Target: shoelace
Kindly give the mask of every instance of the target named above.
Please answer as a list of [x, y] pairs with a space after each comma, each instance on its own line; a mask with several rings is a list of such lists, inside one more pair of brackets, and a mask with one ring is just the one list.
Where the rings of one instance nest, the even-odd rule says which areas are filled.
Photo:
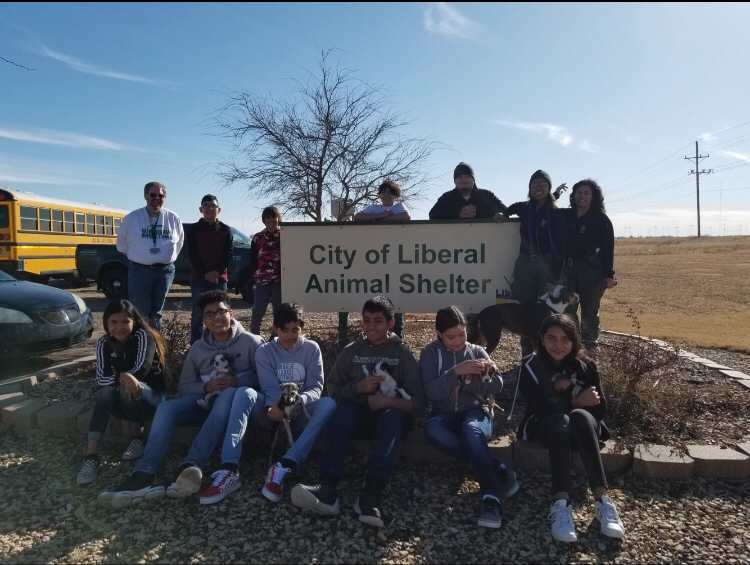
[[223, 484], [226, 478], [230, 475], [230, 471], [226, 469], [222, 469], [213, 473], [212, 476], [213, 480], [212, 485], [220, 488], [224, 486]]
[[600, 521], [609, 522], [619, 523], [619, 516], [615, 507], [613, 503], [609, 502], [602, 502], [600, 506]]
[[548, 517], [553, 523], [566, 526], [573, 528], [574, 526], [572, 516], [572, 510], [571, 512], [567, 506], [560, 508], [556, 508], [550, 512], [549, 517]]
[[278, 465], [274, 465], [271, 469], [269, 475], [269, 482], [273, 482], [280, 485], [283, 481], [284, 478], [289, 471], [290, 470]]

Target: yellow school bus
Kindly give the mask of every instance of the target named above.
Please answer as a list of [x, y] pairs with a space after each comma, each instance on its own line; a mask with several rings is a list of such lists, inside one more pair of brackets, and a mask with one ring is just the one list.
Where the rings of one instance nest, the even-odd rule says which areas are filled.
[[75, 252], [76, 246], [81, 243], [115, 243], [122, 217], [129, 212], [99, 204], [90, 204], [43, 196], [28, 192], [0, 188], [0, 269], [12, 275], [27, 279], [76, 278]]

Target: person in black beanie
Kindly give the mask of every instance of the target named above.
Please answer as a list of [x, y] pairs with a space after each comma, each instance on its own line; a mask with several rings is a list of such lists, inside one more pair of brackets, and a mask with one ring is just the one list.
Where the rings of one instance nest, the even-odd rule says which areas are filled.
[[429, 216], [430, 220], [445, 219], [467, 219], [484, 218], [499, 221], [507, 208], [491, 191], [476, 187], [474, 172], [471, 166], [464, 162], [460, 162], [454, 170], [454, 178], [455, 188], [441, 195], [430, 211]]
[[[536, 301], [541, 294], [552, 291], [559, 282], [561, 277], [566, 248], [566, 227], [564, 214], [556, 206], [554, 197], [551, 193], [551, 179], [548, 173], [539, 169], [530, 177], [528, 193], [529, 200], [512, 204], [505, 213], [504, 219], [512, 215], [520, 216], [521, 221], [520, 228], [521, 242], [519, 255], [515, 263], [511, 290], [515, 298], [522, 304], [530, 304]], [[534, 350], [531, 338], [521, 338], [522, 357], [532, 354]], [[562, 187], [557, 187], [560, 192]]]

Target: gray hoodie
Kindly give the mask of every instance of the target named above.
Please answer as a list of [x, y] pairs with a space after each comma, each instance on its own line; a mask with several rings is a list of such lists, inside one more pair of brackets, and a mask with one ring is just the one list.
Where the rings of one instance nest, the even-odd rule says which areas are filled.
[[201, 378], [202, 375], [210, 375], [213, 369], [214, 355], [221, 353], [228, 353], [233, 360], [232, 365], [232, 370], [239, 382], [239, 386], [245, 386], [257, 389], [260, 387], [256, 368], [255, 354], [257, 349], [263, 342], [262, 338], [245, 330], [239, 321], [233, 319], [231, 323], [231, 335], [227, 341], [216, 341], [208, 329], [204, 329], [201, 339], [193, 344], [189, 350], [178, 383], [178, 393], [180, 397], [196, 394], [205, 394], [204, 383]]
[[[467, 342], [463, 350], [454, 352], [446, 348], [438, 338], [421, 350], [419, 366], [427, 398], [433, 402], [433, 414], [448, 412], [465, 411], [476, 407], [479, 403], [474, 394], [466, 390], [460, 390], [457, 403], [451, 402], [450, 397], [455, 387], [461, 384], [453, 368], [464, 361], [478, 359], [489, 359], [487, 352], [481, 347]], [[494, 375], [488, 389], [494, 393], [500, 393], [504, 384], [500, 375]]]
[[401, 342], [399, 337], [392, 333], [385, 342], [379, 345], [373, 345], [363, 336], [346, 346], [339, 356], [327, 379], [328, 394], [338, 403], [344, 400], [367, 404], [369, 394], [360, 394], [357, 390], [357, 383], [372, 373], [376, 365], [383, 361], [396, 368], [394, 376], [398, 387], [402, 387], [412, 398], [412, 412], [416, 413], [425, 410], [424, 392], [417, 363], [413, 355]]
[[256, 353], [256, 359], [258, 375], [262, 392], [265, 398], [265, 407], [272, 406], [281, 395], [281, 385], [288, 382], [297, 383], [300, 387], [300, 393], [306, 406], [310, 406], [320, 398], [323, 388], [323, 363], [321, 351], [317, 343], [306, 339], [302, 335], [295, 345], [289, 350], [285, 350], [279, 343], [278, 338], [259, 347]]

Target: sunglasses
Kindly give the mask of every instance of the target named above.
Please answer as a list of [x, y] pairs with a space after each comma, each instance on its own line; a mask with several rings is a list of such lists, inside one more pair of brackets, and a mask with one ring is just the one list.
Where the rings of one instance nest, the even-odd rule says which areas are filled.
[[162, 194], [149, 193], [149, 197], [153, 199], [159, 198], [157, 199], [162, 199], [166, 198], [166, 195]]

